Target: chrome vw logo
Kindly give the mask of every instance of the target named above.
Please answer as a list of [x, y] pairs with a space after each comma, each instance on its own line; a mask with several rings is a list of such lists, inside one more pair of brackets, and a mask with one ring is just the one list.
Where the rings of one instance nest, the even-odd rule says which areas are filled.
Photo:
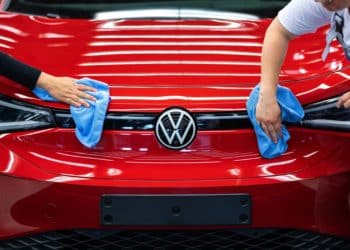
[[183, 109], [179, 108], [172, 108], [165, 111], [161, 114], [157, 120], [156, 124], [155, 129], [156, 136], [159, 142], [165, 147], [171, 149], [182, 149], [188, 146], [192, 142], [195, 137], [197, 129], [195, 121], [189, 112]]

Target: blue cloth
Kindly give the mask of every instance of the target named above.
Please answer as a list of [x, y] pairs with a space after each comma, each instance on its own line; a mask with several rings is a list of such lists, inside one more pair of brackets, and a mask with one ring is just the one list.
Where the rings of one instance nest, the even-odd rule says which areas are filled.
[[[77, 83], [86, 85], [97, 89], [96, 92], [87, 91], [88, 94], [96, 98], [96, 102], [85, 99], [90, 105], [89, 109], [83, 106], [79, 107], [70, 106], [70, 110], [73, 119], [76, 125], [75, 133], [79, 141], [86, 147], [91, 148], [95, 146], [99, 142], [103, 130], [103, 126], [109, 101], [110, 101], [109, 88], [107, 84], [102, 82], [87, 78], [84, 78], [77, 80]], [[58, 101], [53, 97], [45, 90], [37, 87], [33, 89], [33, 93], [38, 97], [43, 100], [50, 101]]]
[[[277, 143], [274, 143], [265, 133], [256, 119], [256, 106], [258, 101], [260, 86], [258, 85], [253, 89], [251, 93], [246, 104], [248, 115], [253, 126], [257, 139], [258, 146], [260, 154], [265, 158], [271, 159], [280, 155], [285, 152], [288, 148], [287, 142], [290, 138], [290, 135], [284, 124], [282, 124], [282, 138], [278, 138]], [[302, 106], [292, 92], [287, 87], [277, 86], [277, 100], [281, 109], [281, 118], [282, 122], [286, 122], [295, 123], [299, 122], [304, 116], [304, 112]]]

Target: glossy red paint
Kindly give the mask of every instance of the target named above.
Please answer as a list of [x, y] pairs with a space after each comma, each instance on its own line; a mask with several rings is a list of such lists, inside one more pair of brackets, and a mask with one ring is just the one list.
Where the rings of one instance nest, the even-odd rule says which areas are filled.
[[[141, 132], [137, 131], [105, 131], [99, 144], [94, 149], [88, 149], [81, 145], [75, 137], [73, 130], [61, 129], [52, 129], [30, 132], [13, 133], [1, 136], [0, 143], [6, 146], [1, 163], [1, 172], [8, 173], [26, 178], [36, 178], [20, 166], [14, 163], [13, 157], [17, 155], [33, 166], [53, 174], [67, 176], [72, 177], [98, 179], [108, 182], [108, 180], [143, 181], [159, 181], [164, 183], [159, 186], [167, 186], [166, 181], [172, 181], [239, 180], [240, 185], [244, 185], [243, 179], [271, 177], [269, 178], [279, 180], [280, 175], [290, 175], [290, 180], [300, 180], [294, 174], [309, 168], [317, 166], [318, 174], [336, 174], [348, 171], [348, 157], [340, 157], [350, 145], [350, 136], [343, 133], [332, 133], [324, 131], [294, 128], [288, 152], [280, 157], [270, 160], [262, 159], [257, 151], [255, 135], [252, 130], [220, 131], [200, 131], [192, 145], [180, 151], [170, 150], [161, 146], [154, 137], [154, 131]], [[333, 144], [332, 148], [326, 147], [329, 143]], [[264, 180], [256, 182], [248, 183], [258, 184]], [[327, 157], [327, 161], [322, 160]], [[282, 181], [286, 178], [282, 177]]]
[[[0, 237], [5, 238], [38, 232], [64, 229], [85, 228], [111, 228], [100, 226], [99, 209], [99, 202], [102, 194], [202, 194], [251, 193], [253, 205], [253, 224], [248, 227], [261, 228], [296, 228], [349, 237], [349, 229], [348, 222], [350, 218], [349, 212], [348, 195], [350, 184], [350, 172], [334, 175], [326, 175], [316, 178], [308, 178], [312, 172], [318, 172], [317, 166], [313, 166], [314, 170], [302, 171], [295, 175], [302, 177], [297, 181], [288, 175], [278, 176], [280, 181], [272, 181], [268, 184], [263, 183], [265, 178], [256, 178], [255, 181], [260, 184], [250, 185], [241, 185], [239, 180], [207, 181], [200, 182], [189, 181], [177, 182], [163, 181], [173, 187], [160, 187], [161, 182], [143, 181], [132, 182], [128, 181], [115, 181], [106, 186], [97, 184], [93, 179], [56, 176], [38, 169], [34, 170], [39, 177], [38, 171], [48, 178], [44, 181], [22, 178], [5, 175], [0, 175], [0, 186], [2, 190], [2, 199], [7, 202], [2, 202], [2, 210], [7, 212], [0, 213], [1, 229]], [[130, 185], [123, 186], [124, 182]], [[122, 230], [126, 227], [117, 227]], [[154, 227], [142, 229], [154, 229]], [[184, 228], [174, 227], [180, 229]]]
[[[192, 146], [180, 151], [171, 151], [161, 147], [154, 138], [153, 132], [125, 131], [104, 131], [102, 139], [95, 149], [87, 149], [78, 143], [71, 129], [53, 129], [12, 133], [0, 135], [0, 187], [3, 191], [0, 218], [0, 238], [6, 238], [41, 231], [75, 228], [102, 228], [99, 219], [99, 200], [102, 194], [157, 194], [250, 193], [253, 200], [253, 222], [249, 227], [265, 227], [297, 228], [350, 237], [350, 157], [346, 150], [350, 147], [349, 133], [296, 128], [289, 128], [292, 136], [288, 152], [276, 159], [270, 160], [262, 159], [258, 153], [254, 132], [249, 129], [230, 131], [200, 131]], [[204, 111], [223, 111], [244, 110], [248, 94], [259, 80], [261, 46], [264, 33], [271, 20], [241, 21], [195, 20], [139, 20], [95, 21], [45, 18], [0, 12], [0, 46], [2, 50], [45, 71], [59, 75], [68, 75], [78, 78], [87, 76], [106, 82], [110, 85], [112, 98], [109, 111], [157, 112], [172, 106], [181, 106], [193, 112]], [[325, 63], [320, 60], [326, 28], [321, 28], [319, 32], [295, 39], [291, 44], [281, 76], [282, 83], [291, 88], [303, 105], [341, 94], [350, 88], [349, 80], [350, 68], [338, 44], [334, 43], [329, 57]], [[28, 90], [1, 77], [0, 93], [13, 98], [48, 107], [68, 109], [64, 104], [44, 102], [38, 99]]]
[[[5, 38], [1, 40], [1, 49], [19, 59], [45, 71], [61, 75], [67, 75], [77, 78], [88, 76], [108, 83], [111, 88], [112, 101], [110, 111], [159, 111], [170, 106], [180, 105], [193, 111], [245, 109], [245, 102], [250, 91], [259, 81], [260, 55], [264, 32], [271, 20], [241, 21], [197, 20], [139, 20], [93, 21], [65, 19], [59, 19], [0, 13], [0, 35]], [[295, 39], [290, 47], [281, 77], [282, 82], [293, 90], [303, 103], [309, 103], [325, 96], [333, 96], [339, 93], [340, 84], [348, 88], [349, 64], [346, 60], [339, 44], [334, 43], [326, 64], [322, 62], [321, 57], [325, 27], [320, 32]], [[4, 80], [0, 91], [11, 96], [47, 106], [65, 108], [62, 104], [40, 102], [31, 92]], [[313, 43], [304, 43], [306, 39]], [[341, 74], [335, 72], [341, 70]]]

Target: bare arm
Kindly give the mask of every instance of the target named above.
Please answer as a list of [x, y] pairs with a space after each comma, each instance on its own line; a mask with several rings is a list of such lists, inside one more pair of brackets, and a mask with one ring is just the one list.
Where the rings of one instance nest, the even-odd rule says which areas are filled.
[[276, 90], [280, 72], [288, 47], [289, 41], [295, 37], [294, 35], [285, 29], [277, 18], [275, 18], [270, 25], [266, 32], [262, 52], [262, 60], [260, 86], [260, 94], [256, 109], [256, 118], [267, 135], [276, 143], [278, 135], [281, 135], [281, 120], [280, 115], [281, 113], [280, 108], [277, 102], [276, 94]]

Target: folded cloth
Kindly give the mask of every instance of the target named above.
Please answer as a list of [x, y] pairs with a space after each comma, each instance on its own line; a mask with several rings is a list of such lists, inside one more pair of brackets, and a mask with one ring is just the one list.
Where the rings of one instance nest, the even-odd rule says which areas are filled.
[[[86, 99], [90, 106], [89, 109], [83, 106], [79, 107], [70, 106], [70, 110], [73, 119], [76, 125], [75, 133], [79, 141], [86, 147], [91, 148], [95, 146], [100, 140], [102, 132], [107, 109], [110, 100], [109, 89], [107, 84], [99, 81], [87, 78], [84, 78], [77, 80], [77, 83], [82, 84], [93, 87], [98, 90], [95, 92], [87, 91], [88, 94], [96, 98], [96, 102]], [[43, 100], [48, 101], [58, 101], [53, 97], [45, 90], [41, 88], [37, 87], [33, 89], [33, 93], [38, 97]]]
[[[287, 143], [290, 138], [290, 135], [284, 124], [282, 124], [282, 138], [278, 138], [277, 143], [274, 143], [265, 133], [256, 119], [256, 107], [258, 100], [260, 88], [258, 84], [252, 91], [250, 95], [246, 104], [247, 112], [254, 129], [257, 139], [258, 146], [260, 154], [265, 158], [271, 159], [280, 155], [286, 151], [288, 147]], [[304, 112], [302, 106], [292, 92], [288, 88], [277, 85], [277, 100], [281, 109], [281, 118], [282, 122], [286, 122], [295, 123], [299, 122], [304, 116]]]

